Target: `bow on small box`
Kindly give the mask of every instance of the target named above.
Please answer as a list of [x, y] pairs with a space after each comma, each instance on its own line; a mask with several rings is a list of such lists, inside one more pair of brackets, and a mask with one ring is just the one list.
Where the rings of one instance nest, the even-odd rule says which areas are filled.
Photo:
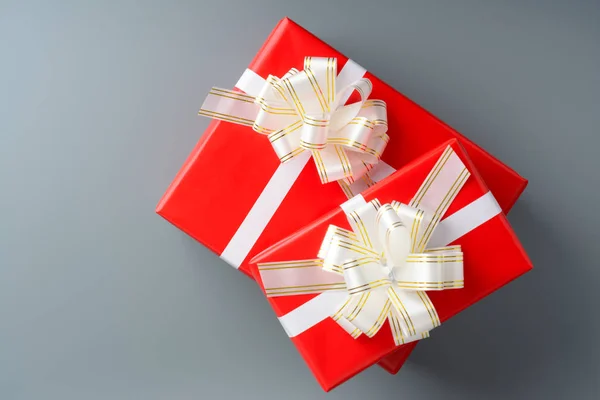
[[348, 295], [331, 316], [340, 326], [355, 338], [362, 334], [373, 337], [388, 319], [397, 345], [427, 337], [429, 331], [440, 324], [436, 310], [425, 291], [463, 288], [463, 254], [459, 246], [428, 248], [428, 242], [444, 214], [471, 174], [452, 149], [448, 148], [438, 162], [408, 206], [398, 202], [383, 205], [376, 199], [366, 203], [360, 194], [344, 206], [352, 231], [331, 225], [327, 231], [316, 259], [276, 263], [259, 264], [259, 268], [266, 294], [271, 297], [344, 290]]
[[[270, 75], [258, 96], [217, 88], [212, 89], [199, 112], [200, 115], [248, 126], [260, 134], [266, 134], [282, 164], [288, 162], [305, 151], [310, 151], [315, 162], [322, 183], [338, 181], [343, 185], [347, 185], [362, 177], [379, 161], [388, 141], [386, 103], [381, 100], [367, 100], [373, 88], [369, 79], [363, 78], [339, 88], [340, 80], [337, 76], [337, 58], [305, 57], [303, 71], [293, 68], [281, 78]], [[360, 96], [360, 101], [347, 105], [343, 105], [355, 90]]]

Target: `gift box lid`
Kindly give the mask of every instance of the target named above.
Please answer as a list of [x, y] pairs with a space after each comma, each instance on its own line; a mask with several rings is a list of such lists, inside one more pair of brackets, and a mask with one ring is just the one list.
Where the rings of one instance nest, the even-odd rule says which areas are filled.
[[[232, 241], [239, 229], [280, 164], [267, 139], [249, 127], [213, 120], [157, 206], [157, 213], [228, 261], [223, 252], [232, 247]], [[398, 169], [418, 156], [451, 138], [459, 138], [480, 170], [503, 209], [508, 211], [528, 182], [496, 159], [383, 82], [367, 72], [374, 86], [372, 98], [385, 99], [388, 108], [390, 141], [383, 157], [384, 162]], [[311, 160], [306, 166], [243, 259], [229, 263], [249, 275], [249, 260], [259, 252], [345, 201], [347, 197], [336, 184], [321, 185], [314, 164]], [[263, 77], [269, 74], [282, 74], [291, 67], [301, 67], [304, 56], [313, 55], [337, 57], [339, 70], [346, 64], [347, 58], [287, 18], [279, 23], [250, 65], [250, 69]]]
[[[499, 211], [496, 215], [450, 244], [461, 244], [464, 255], [464, 289], [427, 292], [436, 309], [442, 323], [452, 316], [531, 269], [532, 265], [503, 213]], [[383, 357], [398, 349], [394, 343], [390, 329], [385, 326], [371, 339], [363, 335], [354, 339], [330, 318], [326, 318], [309, 329], [305, 330], [291, 338], [324, 390], [330, 390], [378, 361]], [[461, 145], [454, 139], [419, 158], [363, 193], [366, 202], [377, 198], [381, 204], [397, 201], [408, 204], [448, 146], [452, 148], [472, 174], [446, 212], [444, 220], [487, 194], [489, 190]], [[264, 291], [264, 286], [261, 275], [256, 264], [312, 259], [316, 257], [324, 237], [330, 224], [349, 229], [349, 223], [343, 210], [339, 207], [251, 259], [253, 275]], [[287, 319], [289, 315], [319, 296], [305, 294], [280, 297], [270, 297], [269, 301], [280, 320]]]

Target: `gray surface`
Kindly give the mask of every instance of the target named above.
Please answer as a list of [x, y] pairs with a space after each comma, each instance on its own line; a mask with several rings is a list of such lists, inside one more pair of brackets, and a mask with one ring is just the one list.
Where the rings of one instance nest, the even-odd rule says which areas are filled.
[[593, 398], [598, 392], [600, 327], [597, 318], [600, 301], [597, 286], [600, 275], [597, 236], [599, 194], [600, 56], [598, 49], [600, 6], [597, 1], [454, 1], [326, 2], [319, 13], [316, 0], [238, 2], [80, 2], [0, 2], [0, 253], [0, 399], [236, 399], [240, 398], [287, 399], [325, 398], [252, 282], [227, 266], [207, 250], [154, 214], [154, 206], [209, 122], [195, 115], [210, 85], [231, 86], [280, 17], [289, 15], [501, 158], [532, 181], [510, 218], [537, 269], [446, 323], [427, 342], [420, 345], [398, 377], [374, 367], [328, 395], [329, 399], [389, 398], [450, 399]]

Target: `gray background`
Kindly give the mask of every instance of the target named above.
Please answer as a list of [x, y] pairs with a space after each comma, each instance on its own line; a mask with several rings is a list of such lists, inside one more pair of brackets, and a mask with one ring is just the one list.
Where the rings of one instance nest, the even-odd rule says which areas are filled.
[[288, 399], [325, 398], [254, 284], [156, 215], [153, 208], [209, 122], [195, 115], [210, 85], [231, 86], [279, 19], [287, 14], [470, 137], [532, 181], [510, 218], [537, 269], [446, 323], [418, 348], [399, 375], [391, 376], [375, 366], [328, 395], [329, 399], [393, 398], [456, 399], [592, 398], [598, 394], [599, 359], [598, 284], [600, 277], [597, 235], [599, 194], [600, 58], [600, 4], [596, 1], [353, 1], [236, 1], [0, 2], [0, 399], [169, 399], [232, 398]]

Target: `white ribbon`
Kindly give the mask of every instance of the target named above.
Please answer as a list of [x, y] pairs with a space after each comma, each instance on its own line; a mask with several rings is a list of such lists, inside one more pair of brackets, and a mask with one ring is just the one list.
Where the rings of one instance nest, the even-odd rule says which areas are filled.
[[259, 264], [259, 270], [268, 296], [277, 296], [316, 293], [321, 294], [279, 319], [289, 336], [296, 336], [330, 316], [354, 338], [363, 333], [370, 337], [376, 334], [385, 321], [389, 320], [396, 345], [427, 337], [430, 330], [439, 325], [439, 317], [424, 290], [440, 290], [463, 287], [462, 253], [459, 246], [430, 246], [438, 226], [443, 230], [437, 237], [447, 244], [502, 212], [489, 192], [439, 224], [442, 217], [470, 175], [463, 163], [449, 146], [408, 206], [395, 202], [381, 206], [377, 200], [367, 203], [359, 195], [342, 206], [348, 217], [352, 231], [333, 226], [328, 230], [317, 259]]
[[[383, 100], [367, 100], [373, 88], [371, 82], [362, 76], [365, 70], [345, 68], [337, 76], [337, 58], [305, 57], [303, 70], [299, 71], [293, 68], [280, 79], [270, 74], [256, 95], [218, 88], [211, 89], [200, 110], [200, 115], [248, 126], [259, 133], [267, 135], [275, 152], [282, 163], [288, 162], [306, 151], [310, 152], [315, 163], [322, 183], [339, 181], [343, 188], [364, 176], [378, 163], [389, 139], [386, 106]], [[251, 71], [246, 73], [237, 84], [254, 93], [258, 90], [257, 80]], [[344, 104], [355, 90], [360, 96], [360, 101], [348, 105]], [[357, 73], [362, 73], [360, 78], [351, 80]], [[350, 63], [352, 67], [358, 64]]]

